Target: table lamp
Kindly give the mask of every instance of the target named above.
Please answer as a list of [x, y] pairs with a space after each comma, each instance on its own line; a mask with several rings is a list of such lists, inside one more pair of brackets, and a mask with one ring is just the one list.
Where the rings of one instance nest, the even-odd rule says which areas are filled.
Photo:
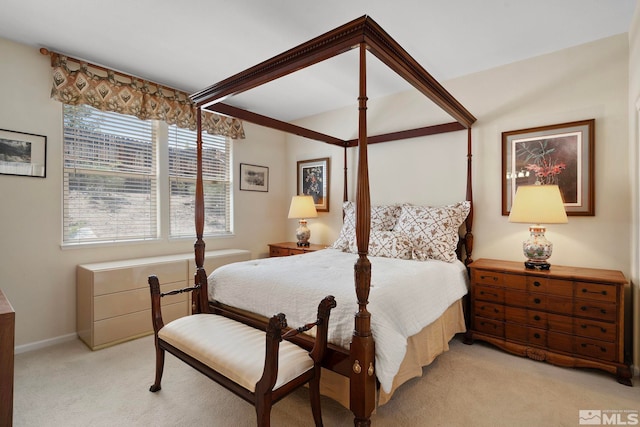
[[550, 270], [550, 265], [547, 260], [551, 256], [553, 244], [544, 237], [546, 229], [542, 224], [568, 223], [568, 220], [558, 185], [527, 185], [529, 186], [518, 186], [512, 205], [509, 217], [509, 222], [536, 224], [529, 227], [530, 235], [529, 239], [523, 242], [523, 251], [527, 260], [524, 264], [527, 269]]
[[299, 219], [299, 226], [296, 231], [297, 242], [297, 246], [309, 247], [310, 230], [307, 226], [307, 218], [317, 217], [317, 213], [313, 197], [303, 195], [301, 196], [293, 196], [291, 203], [288, 218], [292, 218]]

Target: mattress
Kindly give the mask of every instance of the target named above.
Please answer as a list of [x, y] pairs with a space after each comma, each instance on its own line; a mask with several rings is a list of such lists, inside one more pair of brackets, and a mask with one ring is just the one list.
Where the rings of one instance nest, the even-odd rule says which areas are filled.
[[[329, 342], [348, 349], [354, 326], [354, 314], [358, 309], [354, 283], [354, 265], [359, 255], [332, 249], [326, 249], [302, 255], [260, 259], [230, 264], [220, 267], [209, 276], [209, 299], [269, 317], [278, 312], [285, 313], [290, 326], [298, 326], [313, 320], [320, 300], [327, 295], [334, 295], [338, 306], [331, 312]], [[376, 375], [384, 392], [390, 392], [393, 387], [393, 382], [407, 351], [408, 339], [436, 320], [455, 302], [467, 293], [468, 278], [465, 266], [457, 261], [451, 263], [433, 260], [419, 261], [379, 257], [369, 257], [371, 264], [371, 284], [368, 309], [371, 314], [371, 326], [376, 345]]]

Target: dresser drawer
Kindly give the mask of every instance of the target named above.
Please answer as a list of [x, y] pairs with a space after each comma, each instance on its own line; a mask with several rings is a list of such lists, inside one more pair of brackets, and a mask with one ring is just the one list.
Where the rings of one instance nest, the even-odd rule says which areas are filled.
[[[101, 295], [94, 298], [94, 320], [101, 320], [117, 316], [149, 309], [151, 308], [151, 303], [148, 289], [135, 289], [133, 290]], [[161, 298], [161, 302], [162, 306], [183, 302], [186, 308], [188, 294], [185, 293], [181, 294], [172, 295]], [[167, 292], [174, 289], [186, 287], [186, 282], [181, 282], [165, 284], [161, 286], [161, 292]]]
[[611, 342], [615, 341], [617, 336], [616, 325], [612, 323], [607, 323], [589, 319], [580, 319], [576, 318], [574, 321], [574, 327], [573, 331], [575, 335]]
[[612, 361], [616, 360], [616, 347], [614, 343], [606, 342], [579, 337], [575, 338], [575, 352], [581, 355], [603, 360]]
[[546, 293], [544, 294], [572, 297], [573, 293], [573, 282], [569, 280], [551, 279], [553, 278], [539, 277], [527, 276], [527, 289], [529, 292]]
[[549, 349], [554, 350], [570, 353], [574, 353], [574, 336], [567, 334], [548, 331], [547, 336], [547, 344]]
[[493, 287], [478, 285], [474, 286], [474, 298], [478, 300], [485, 301], [500, 303], [504, 302], [504, 298], [505, 291], [501, 288]]
[[474, 270], [472, 274], [472, 279], [474, 283], [479, 284], [499, 286], [503, 286], [507, 288], [526, 290], [526, 276], [503, 273], [484, 270]]
[[290, 254], [290, 250], [286, 248], [283, 248], [271, 246], [270, 249], [270, 257], [274, 257], [289, 256]]
[[569, 316], [565, 316], [553, 314], [548, 314], [548, 328], [550, 331], [554, 331], [566, 333], [570, 334], [573, 333], [573, 328], [574, 318]]
[[474, 307], [474, 311], [475, 315], [483, 317], [503, 321], [505, 316], [505, 306], [498, 304], [491, 303], [483, 301], [477, 301]]
[[614, 322], [617, 317], [617, 309], [615, 304], [611, 303], [602, 302], [594, 300], [575, 300], [574, 305], [573, 314], [576, 316], [600, 320]]
[[588, 299], [615, 303], [617, 299], [616, 292], [616, 287], [611, 285], [582, 282], [575, 282], [575, 298]]
[[481, 332], [498, 337], [503, 338], [504, 336], [504, 323], [499, 321], [492, 320], [481, 318], [476, 318], [474, 326], [477, 331]]
[[539, 328], [546, 329], [547, 325], [548, 314], [544, 312], [507, 306], [505, 308], [505, 319], [507, 319], [511, 322], [519, 324], [527, 325]]

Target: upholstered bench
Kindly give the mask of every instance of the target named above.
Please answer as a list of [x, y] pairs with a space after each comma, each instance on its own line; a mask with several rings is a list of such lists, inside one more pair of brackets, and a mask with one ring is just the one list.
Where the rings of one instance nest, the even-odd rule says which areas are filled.
[[[201, 313], [182, 317], [164, 325], [162, 321], [159, 284], [157, 276], [149, 276], [156, 351], [156, 380], [149, 390], [155, 392], [160, 390], [164, 363], [164, 352], [167, 351], [255, 406], [258, 426], [269, 426], [271, 405], [308, 382], [313, 416], [316, 426], [322, 426], [319, 386], [322, 359], [327, 343], [328, 324], [330, 311], [337, 304], [331, 295], [320, 301], [315, 322], [287, 331], [286, 317], [281, 312], [270, 319], [266, 332], [243, 323], [217, 314]], [[317, 326], [314, 348], [309, 352], [285, 339], [310, 329]], [[179, 291], [195, 290], [188, 288]]]

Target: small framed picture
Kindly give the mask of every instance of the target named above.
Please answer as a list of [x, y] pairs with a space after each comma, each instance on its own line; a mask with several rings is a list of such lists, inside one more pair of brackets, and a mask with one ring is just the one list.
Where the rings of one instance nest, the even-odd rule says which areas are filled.
[[563, 198], [567, 215], [580, 216], [594, 216], [594, 169], [595, 119], [580, 121], [506, 132], [502, 132], [502, 215], [508, 215], [518, 186], [538, 184], [553, 184], [558, 185]]
[[269, 178], [269, 167], [248, 164], [240, 163], [240, 190], [247, 191], [251, 191], [268, 192]]
[[46, 178], [46, 148], [47, 138], [46, 136], [0, 129], [0, 174], [24, 176]]
[[297, 162], [297, 195], [310, 195], [313, 197], [317, 212], [329, 212], [329, 196], [330, 162], [330, 158], [321, 158], [317, 159], [307, 160]]

